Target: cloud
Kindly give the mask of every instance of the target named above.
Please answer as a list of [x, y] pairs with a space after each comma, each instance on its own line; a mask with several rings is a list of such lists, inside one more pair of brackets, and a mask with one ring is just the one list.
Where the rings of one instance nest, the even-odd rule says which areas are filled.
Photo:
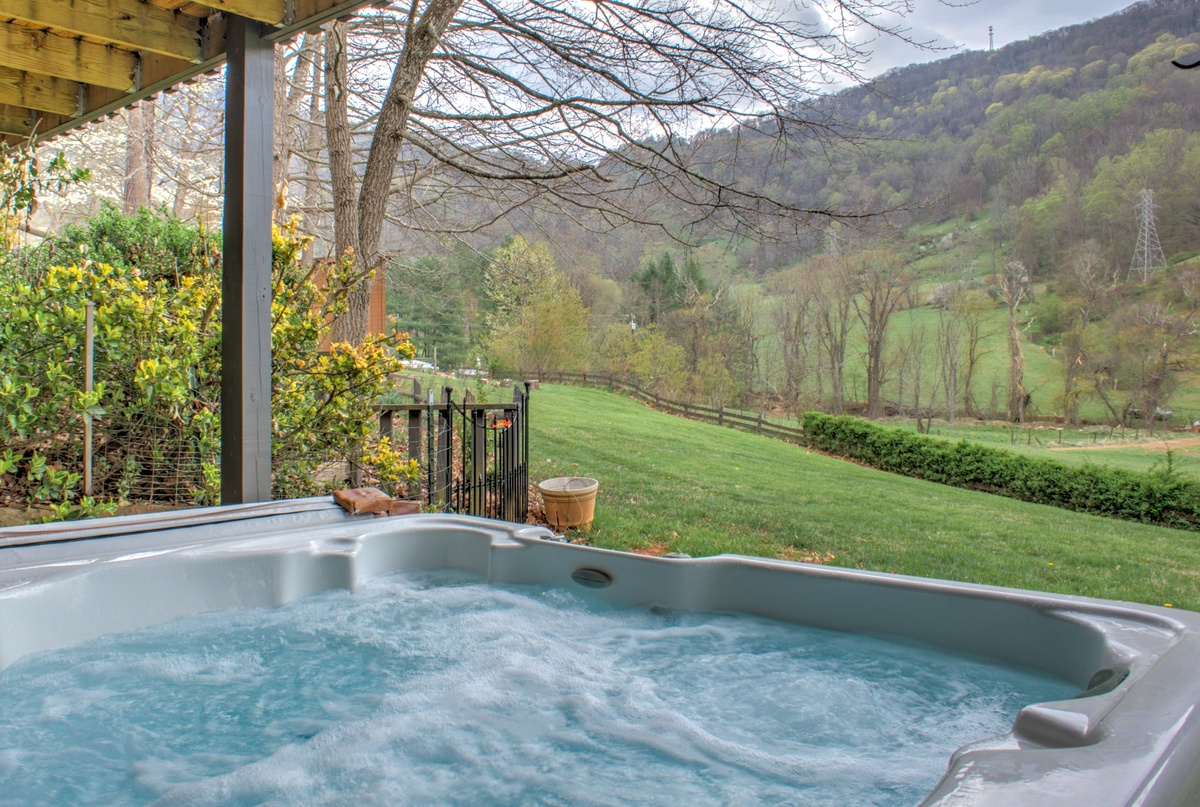
[[1066, 26], [1107, 16], [1131, 5], [1131, 0], [1059, 0], [1049, 3], [1044, 0], [982, 0], [966, 5], [954, 0], [952, 5], [934, 0], [913, 0], [914, 12], [905, 18], [894, 17], [895, 24], [910, 29], [908, 39], [933, 44], [938, 50], [922, 49], [890, 37], [877, 38], [869, 47], [873, 54], [867, 73], [876, 75], [893, 67], [935, 60], [959, 49], [981, 50], [988, 48], [988, 25], [994, 27], [996, 47]]

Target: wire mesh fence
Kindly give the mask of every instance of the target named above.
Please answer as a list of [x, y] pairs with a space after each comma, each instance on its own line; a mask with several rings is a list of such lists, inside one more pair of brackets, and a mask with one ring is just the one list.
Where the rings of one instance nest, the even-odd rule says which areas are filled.
[[[529, 384], [514, 386], [511, 401], [491, 403], [476, 400], [470, 391], [457, 393], [449, 387], [431, 395], [422, 392], [419, 381], [397, 378], [393, 393], [384, 398], [405, 402], [376, 404], [365, 420], [368, 433], [312, 432], [303, 441], [278, 441], [272, 451], [273, 498], [290, 498], [326, 494], [338, 488], [377, 484], [392, 495], [418, 500], [432, 509], [524, 522], [528, 505]], [[78, 418], [57, 434], [36, 434], [14, 449], [36, 452], [54, 474], [75, 474], [91, 483], [83, 492], [95, 500], [197, 506], [220, 503], [220, 446], [212, 428], [204, 429], [184, 411], [173, 418], [110, 422], [101, 417], [90, 424], [90, 458], [86, 456], [87, 430]], [[378, 448], [384, 438], [406, 460], [416, 460], [420, 468], [419, 482], [409, 485], [386, 483], [373, 475], [379, 470], [363, 460]], [[25, 505], [37, 484], [24, 479], [0, 491], [0, 503]], [[218, 409], [197, 404], [190, 413], [204, 412], [210, 424], [220, 419]], [[62, 497], [48, 492], [43, 501]]]

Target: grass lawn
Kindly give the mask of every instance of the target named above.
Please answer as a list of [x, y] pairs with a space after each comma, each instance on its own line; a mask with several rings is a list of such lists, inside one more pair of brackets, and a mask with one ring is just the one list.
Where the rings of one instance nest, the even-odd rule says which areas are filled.
[[588, 541], [602, 547], [686, 552], [695, 556], [732, 553], [800, 560], [818, 557], [839, 566], [1200, 609], [1200, 534], [1094, 517], [882, 473], [757, 436], [661, 414], [625, 397], [598, 390], [544, 384], [531, 398], [531, 479], [570, 475], [591, 476], [601, 481], [596, 520]]

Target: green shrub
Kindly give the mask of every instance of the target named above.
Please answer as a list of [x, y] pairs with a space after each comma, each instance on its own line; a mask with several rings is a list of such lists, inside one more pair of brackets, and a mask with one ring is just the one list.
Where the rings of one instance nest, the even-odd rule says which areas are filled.
[[[0, 462], [0, 497], [50, 507], [58, 518], [97, 513], [103, 505], [79, 496], [84, 420], [94, 421], [94, 486], [100, 498], [155, 497], [214, 505], [219, 499], [221, 280], [205, 234], [175, 221], [165, 222], [143, 213], [129, 218], [108, 210], [94, 230], [82, 227], [75, 233], [120, 233], [99, 245], [83, 239], [64, 253], [77, 259], [69, 265], [31, 268], [27, 260], [0, 261], [0, 442], [6, 452]], [[327, 352], [319, 351], [331, 318], [344, 309], [344, 293], [320, 290], [299, 258], [307, 242], [294, 221], [274, 234], [272, 361], [273, 495], [280, 498], [325, 491], [324, 466], [359, 456], [373, 434], [376, 417], [371, 405], [390, 386], [387, 375], [400, 370], [413, 351], [404, 334], [368, 339], [358, 346], [336, 344]], [[94, 391], [84, 394], [85, 309], [94, 303]], [[344, 289], [349, 265], [329, 267], [329, 289]], [[156, 237], [167, 243], [163, 251], [132, 249], [136, 243], [151, 244]], [[102, 253], [114, 263], [95, 262], [82, 256]], [[150, 262], [148, 274], [134, 263], [141, 258]]]
[[890, 429], [849, 416], [835, 417], [809, 411], [803, 419], [805, 433], [815, 448], [893, 473], [1077, 511], [1183, 529], [1200, 530], [1200, 483], [1174, 475], [1170, 468], [1143, 473], [1095, 466], [1070, 467], [1044, 458], [1034, 458], [963, 441], [954, 444], [901, 429]]
[[98, 213], [88, 220], [64, 227], [62, 233], [49, 239], [41, 249], [36, 250], [40, 264], [69, 264], [84, 259], [97, 263], [136, 268], [141, 277], [153, 283], [162, 278], [174, 282], [204, 266], [219, 269], [222, 252], [220, 235], [188, 223], [165, 212], [156, 213], [142, 207], [136, 215], [126, 216], [110, 203], [105, 202]]

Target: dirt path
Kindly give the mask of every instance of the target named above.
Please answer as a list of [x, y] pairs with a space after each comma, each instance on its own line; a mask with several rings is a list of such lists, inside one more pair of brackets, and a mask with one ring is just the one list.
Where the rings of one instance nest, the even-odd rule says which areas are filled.
[[1200, 437], [1166, 440], [1158, 439], [1133, 443], [1126, 443], [1105, 445], [1101, 444], [1082, 446], [1065, 446], [1061, 447], [1051, 446], [1050, 451], [1081, 451], [1127, 449], [1134, 449], [1164, 451], [1198, 447], [1200, 443]]

